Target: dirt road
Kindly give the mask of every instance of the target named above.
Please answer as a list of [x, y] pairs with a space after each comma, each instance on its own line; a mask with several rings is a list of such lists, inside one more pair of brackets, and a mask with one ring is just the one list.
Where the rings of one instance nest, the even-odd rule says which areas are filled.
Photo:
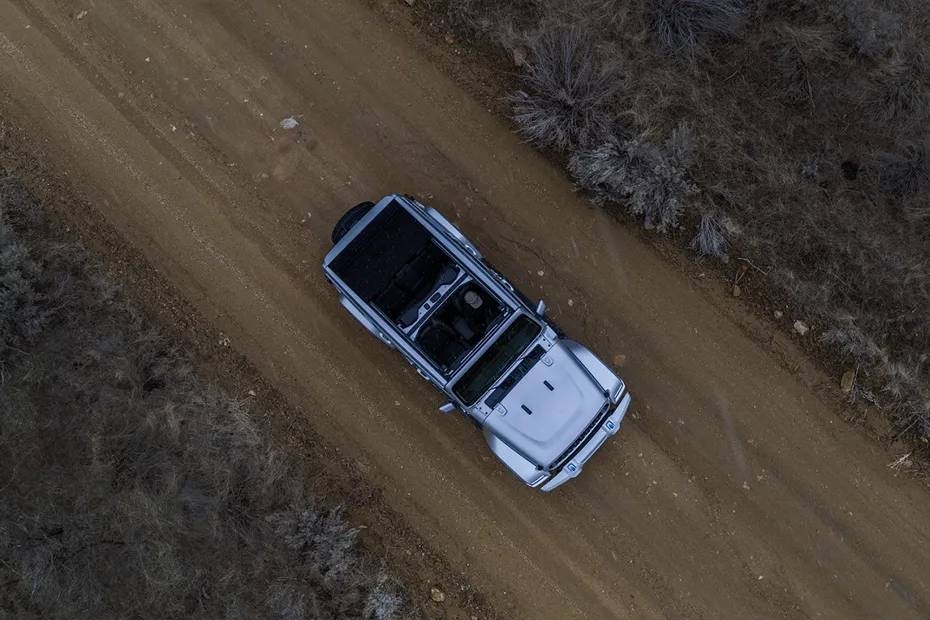
[[[917, 482], [892, 477], [888, 454], [861, 437], [694, 290], [686, 277], [573, 191], [561, 173], [516, 138], [505, 124], [475, 103], [361, 1], [227, 0], [221, 2], [0, 0], [0, 87], [3, 113], [28, 129], [47, 156], [164, 275], [293, 401], [304, 405], [319, 433], [359, 460], [397, 511], [480, 587], [504, 615], [524, 618], [701, 617], [930, 618], [930, 498]], [[541, 292], [567, 331], [618, 363], [635, 396], [634, 410], [621, 432], [571, 485], [549, 496], [524, 488], [490, 457], [478, 432], [462, 418], [437, 414], [438, 396], [345, 315], [319, 269], [333, 223], [348, 205], [393, 191], [414, 192], [454, 216], [491, 259], [529, 293]], [[278, 126], [288, 116], [300, 122], [294, 130]]]

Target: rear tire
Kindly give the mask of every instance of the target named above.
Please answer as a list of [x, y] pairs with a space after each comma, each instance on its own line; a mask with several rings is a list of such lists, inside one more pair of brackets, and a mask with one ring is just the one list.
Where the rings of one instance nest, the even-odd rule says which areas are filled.
[[366, 201], [359, 204], [350, 209], [342, 216], [333, 229], [331, 238], [334, 245], [339, 242], [352, 227], [374, 207], [374, 202]]

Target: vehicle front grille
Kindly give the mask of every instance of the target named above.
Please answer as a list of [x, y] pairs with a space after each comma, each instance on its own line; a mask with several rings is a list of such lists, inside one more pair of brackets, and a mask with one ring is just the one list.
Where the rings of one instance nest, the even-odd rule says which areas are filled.
[[611, 412], [611, 403], [609, 400], [600, 411], [594, 420], [562, 454], [549, 469], [556, 470], [562, 467], [575, 453], [579, 447], [588, 441], [591, 437], [600, 427]]

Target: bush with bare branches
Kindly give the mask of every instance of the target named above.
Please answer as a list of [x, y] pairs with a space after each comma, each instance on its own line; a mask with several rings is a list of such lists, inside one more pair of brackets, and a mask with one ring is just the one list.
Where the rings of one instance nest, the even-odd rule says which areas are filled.
[[714, 40], [737, 38], [745, 24], [747, 13], [744, 0], [655, 0], [651, 5], [649, 13], [649, 26], [659, 45], [667, 51], [693, 56], [706, 50], [708, 43]]
[[554, 148], [564, 153], [588, 146], [610, 131], [612, 123], [612, 110], [618, 103], [618, 95], [622, 90], [625, 81], [616, 64], [602, 62], [589, 36], [577, 28], [539, 34], [530, 44], [532, 56], [522, 77], [527, 89], [517, 91], [510, 96], [516, 122], [522, 134], [537, 146]]

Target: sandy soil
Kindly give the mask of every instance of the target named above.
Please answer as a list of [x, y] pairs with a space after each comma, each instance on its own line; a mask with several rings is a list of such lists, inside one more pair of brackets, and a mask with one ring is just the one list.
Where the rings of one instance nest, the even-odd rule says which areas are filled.
[[[927, 618], [930, 614], [930, 497], [918, 482], [893, 476], [888, 453], [848, 426], [806, 386], [728, 319], [691, 280], [601, 211], [589, 207], [552, 164], [520, 142], [504, 123], [465, 93], [420, 50], [361, 1], [102, 2], [0, 0], [0, 112], [26, 130], [45, 157], [160, 274], [306, 417], [306, 423], [362, 470], [393, 512], [481, 591], [500, 616], [533, 618], [722, 617]], [[319, 267], [333, 224], [348, 205], [393, 191], [412, 192], [453, 216], [494, 262], [530, 295], [543, 294], [565, 330], [620, 367], [637, 400], [624, 428], [574, 483], [548, 496], [522, 487], [489, 455], [477, 430], [463, 419], [435, 413], [438, 395], [343, 314]], [[300, 125], [287, 131], [278, 124], [292, 116]]]

